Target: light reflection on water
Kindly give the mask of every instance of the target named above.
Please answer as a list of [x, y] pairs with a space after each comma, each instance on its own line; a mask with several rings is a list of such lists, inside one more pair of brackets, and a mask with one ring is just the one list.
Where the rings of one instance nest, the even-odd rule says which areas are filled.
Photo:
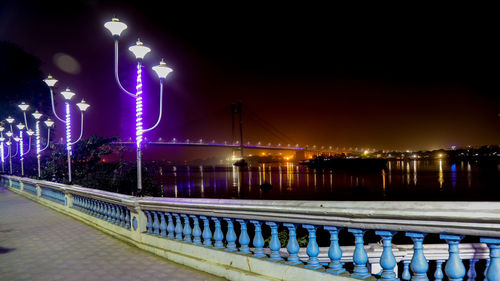
[[[405, 161], [389, 161], [386, 169], [379, 172], [362, 173], [339, 171], [317, 171], [295, 163], [269, 164], [263, 164], [256, 166], [243, 167], [229, 166], [167, 166], [159, 168], [155, 173], [155, 180], [158, 186], [162, 186], [163, 196], [172, 197], [262, 199], [305, 200], [421, 200], [425, 201], [440, 200], [477, 200], [500, 201], [500, 197], [497, 190], [500, 189], [500, 175], [498, 167], [481, 167], [467, 162], [449, 163], [444, 159], [419, 161], [415, 160]], [[269, 184], [273, 187], [268, 190], [260, 187], [264, 184]]]

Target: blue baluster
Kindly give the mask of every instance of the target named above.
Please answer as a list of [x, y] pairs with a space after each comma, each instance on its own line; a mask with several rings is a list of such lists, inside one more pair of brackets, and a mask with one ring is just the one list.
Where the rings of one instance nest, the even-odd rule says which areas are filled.
[[300, 249], [299, 245], [296, 238], [296, 229], [298, 225], [297, 224], [289, 223], [284, 223], [283, 226], [287, 227], [289, 231], [289, 237], [287, 245], [287, 251], [289, 255], [286, 264], [294, 265], [301, 264], [303, 263], [299, 260], [298, 253]]
[[177, 214], [172, 214], [175, 218], [176, 222], [175, 226], [175, 230], [176, 236], [175, 234], [175, 239], [178, 240], [182, 241], [183, 239], [182, 235], [183, 229], [182, 223], [179, 215]]
[[479, 259], [470, 259], [469, 264], [469, 269], [467, 273], [468, 279], [468, 281], [475, 281], [477, 275], [475, 267], [478, 260]]
[[383, 243], [383, 251], [380, 260], [380, 264], [383, 269], [381, 276], [381, 280], [388, 280], [392, 281], [397, 280], [396, 275], [394, 271], [395, 267], [397, 264], [392, 248], [392, 240], [393, 236], [397, 231], [376, 231], [376, 234], [382, 237]]
[[129, 208], [125, 209], [125, 217], [126, 227], [127, 229], [131, 229], [130, 214], [130, 210], [127, 209]]
[[104, 203], [98, 200], [97, 203], [98, 201], [98, 206], [99, 206], [98, 210], [99, 214], [99, 218], [105, 220], [105, 208]]
[[237, 240], [237, 236], [234, 230], [233, 219], [229, 218], [224, 218], [224, 219], [227, 223], [227, 235], [226, 233], [227, 249], [226, 247], [225, 251], [237, 251], [236, 245], [235, 242]]
[[187, 242], [192, 242], [191, 233], [192, 232], [191, 229], [189, 218], [189, 216], [185, 214], [181, 214], [182, 218], [184, 218], [184, 229], [183, 227], [184, 241]]
[[151, 211], [153, 219], [153, 225], [152, 223], [153, 230], [153, 234], [158, 235], [159, 235], [159, 220], [158, 215], [156, 211]]
[[484, 277], [484, 281], [488, 281], [487, 274], [487, 273], [489, 269], [490, 259], [486, 259], [486, 264], [485, 269], [483, 273]]
[[436, 260], [436, 270], [434, 275], [435, 281], [443, 281], [441, 280], [445, 277], [444, 276], [442, 269], [442, 264], [446, 261], [444, 260]]
[[196, 245], [201, 245], [201, 238], [200, 238], [202, 233], [200, 228], [199, 225], [199, 221], [197, 217], [198, 216], [192, 215], [189, 216], [193, 219], [194, 226], [193, 224], [193, 233], [192, 231], [193, 237], [193, 243]]
[[410, 266], [413, 273], [412, 281], [418, 281], [422, 280], [428, 281], [427, 272], [429, 267], [423, 251], [423, 241], [426, 234], [418, 232], [406, 232], [406, 236], [411, 237], [414, 243], [414, 250], [413, 255]]
[[281, 261], [282, 259], [280, 254], [279, 251], [281, 248], [281, 246], [278, 235], [278, 224], [274, 222], [266, 222], [266, 223], [271, 229], [271, 239], [269, 243], [269, 247], [271, 251], [270, 258], [271, 261]]
[[117, 220], [117, 218], [116, 214], [115, 205], [113, 204], [109, 204], [110, 210], [110, 222], [114, 224], [116, 224]]
[[369, 272], [367, 267], [368, 257], [364, 247], [364, 241], [363, 237], [366, 230], [357, 229], [353, 229], [349, 228], [348, 231], [352, 233], [355, 237], [355, 249], [353, 255], [354, 268], [353, 273], [351, 276], [356, 278], [365, 279], [371, 276]]
[[332, 226], [324, 226], [323, 228], [328, 231], [329, 231], [330, 235], [330, 241], [331, 241], [329, 249], [328, 255], [331, 261], [326, 271], [331, 273], [338, 274], [345, 272], [345, 270], [341, 262], [342, 255], [342, 251], [340, 247], [338, 242], [339, 238], [339, 231], [343, 228]]
[[466, 273], [465, 267], [459, 255], [459, 250], [458, 246], [460, 241], [464, 237], [463, 235], [445, 234], [440, 234], [440, 238], [446, 241], [449, 245], [449, 257], [447, 262], [445, 266], [445, 272], [447, 276], [450, 281], [462, 281]]
[[256, 220], [251, 220], [250, 222], [254, 225], [255, 229], [255, 232], [253, 241], [253, 245], [255, 248], [253, 256], [258, 258], [265, 257], [267, 257], [266, 256], [263, 251], [264, 241], [262, 234], [261, 226], [261, 222]]
[[121, 221], [120, 223], [120, 217], [119, 206], [114, 204], [113, 203], [114, 217], [114, 222], [116, 225], [120, 225]]
[[212, 233], [210, 229], [209, 220], [208, 218], [204, 216], [200, 216], [200, 220], [201, 218], [203, 222], [203, 230], [202, 234], [203, 240], [203, 245], [206, 246], [212, 246], [212, 240], [211, 242], [212, 234]]
[[222, 240], [223, 242], [224, 237], [223, 233], [221, 229], [221, 224], [219, 218], [215, 217], [211, 217], [215, 224], [215, 228], [214, 235], [213, 237], [215, 241], [214, 248], [220, 249], [224, 247]]
[[500, 280], [500, 238], [481, 238], [480, 241], [487, 244], [489, 248], [490, 252], [490, 259], [488, 260], [487, 271], [486, 276], [487, 280], [492, 281]]
[[122, 227], [126, 227], [126, 226], [124, 207], [120, 206], [119, 208], [120, 214], [119, 216], [120, 220], [120, 226]]
[[306, 268], [315, 269], [323, 268], [319, 262], [318, 258], [319, 252], [319, 248], [316, 239], [316, 232], [317, 226], [313, 225], [307, 225], [305, 224], [301, 226], [307, 230], [308, 230], [309, 235], [308, 236], [308, 244], [306, 252], [307, 253], [309, 257], [307, 263]]
[[144, 211], [147, 217], [146, 232], [148, 233], [150, 233], [154, 232], [152, 231], [152, 227], [153, 223], [152, 222], [152, 218], [150, 212], [151, 211], [146, 210]]
[[164, 213], [167, 215], [168, 219], [167, 230], [168, 234], [167, 237], [172, 239], [175, 238], [175, 228], [172, 217], [172, 214], [168, 213]]
[[251, 253], [249, 248], [250, 238], [247, 231], [247, 221], [243, 219], [236, 219], [236, 221], [240, 223], [240, 235], [238, 241], [240, 245], [239, 253], [244, 254], [249, 254]]
[[403, 262], [403, 272], [401, 278], [403, 280], [411, 280], [410, 269], [409, 269], [411, 261], [405, 260]]
[[112, 221], [111, 216], [111, 211], [110, 204], [105, 202], [104, 204], [105, 210], [105, 220], [109, 222], [111, 222]]
[[160, 235], [164, 237], [166, 236], [166, 232], [167, 226], [165, 219], [164, 214], [163, 212], [158, 212], [158, 214], [160, 218]]

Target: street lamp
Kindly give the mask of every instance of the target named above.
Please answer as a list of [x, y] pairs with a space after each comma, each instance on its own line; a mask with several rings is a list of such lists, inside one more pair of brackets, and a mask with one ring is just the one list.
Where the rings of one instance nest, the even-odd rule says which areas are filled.
[[[51, 100], [52, 108], [54, 115], [57, 119], [65, 124], [66, 132], [66, 144], [68, 167], [68, 180], [71, 185], [71, 181], [72, 183], [71, 165], [72, 145], [76, 144], [83, 136], [83, 114], [87, 109], [90, 105], [86, 104], [83, 99], [77, 106], [81, 112], [81, 125], [80, 136], [76, 141], [72, 142], [71, 139], [71, 117], [70, 104], [69, 102], [75, 94], [68, 88], [60, 93], [65, 98], [65, 119], [60, 118], [57, 114], [55, 109], [53, 97], [53, 88], [57, 81], [50, 74], [46, 79], [42, 80], [49, 86], [51, 96]], [[50, 123], [54, 124], [50, 119]]]
[[129, 51], [133, 53], [137, 61], [137, 77], [136, 90], [135, 94], [128, 91], [123, 87], [119, 79], [118, 70], [118, 40], [121, 34], [127, 27], [127, 25], [119, 21], [116, 17], [104, 24], [104, 25], [111, 33], [114, 39], [115, 45], [114, 57], [115, 59], [115, 79], [120, 89], [129, 96], [135, 99], [136, 105], [136, 120], [135, 124], [137, 153], [137, 192], [140, 194], [142, 190], [142, 159], [141, 144], [143, 140], [143, 133], [150, 131], [157, 127], [162, 117], [162, 105], [163, 83], [168, 74], [173, 71], [171, 68], [167, 67], [165, 62], [162, 60], [159, 65], [155, 66], [152, 68], [158, 76], [160, 81], [160, 92], [159, 115], [155, 125], [147, 129], [143, 129], [143, 108], [142, 75], [142, 63], [144, 58], [151, 50], [150, 48], [145, 46], [139, 39], [134, 46], [129, 47]]
[[24, 152], [23, 139], [23, 131], [25, 128], [25, 126], [22, 122], [15, 126], [18, 128], [19, 132], [19, 139], [18, 137], [19, 146], [20, 152], [19, 150], [19, 155], [21, 163], [21, 176], [24, 176], [24, 155], [29, 152], [30, 148], [30, 146], [28, 146], [28, 150], [25, 154]]
[[41, 176], [41, 162], [40, 164], [41, 156], [41, 152], [48, 148], [50, 140], [50, 129], [54, 124], [54, 122], [48, 118], [45, 122], [46, 125], [48, 129], [47, 138], [47, 145], [42, 149], [41, 150], [40, 124], [40, 120], [43, 115], [37, 111], [36, 111], [32, 114], [36, 121], [35, 126], [36, 146], [38, 173], [38, 178], [42, 177]]
[[9, 116], [6, 120], [10, 127], [10, 131], [6, 132], [6, 134], [9, 138], [9, 139], [6, 143], [8, 146], [9, 164], [9, 168], [10, 172], [9, 172], [12, 176], [12, 156], [11, 149], [12, 141], [11, 141], [13, 134], [13, 129], [12, 125], [15, 120], [15, 119]]
[[0, 125], [0, 149], [1, 159], [2, 173], [4, 173], [4, 163], [5, 159], [4, 152], [4, 143], [6, 139], [5, 138], [3, 135], [3, 132], [5, 129], [6, 128]]

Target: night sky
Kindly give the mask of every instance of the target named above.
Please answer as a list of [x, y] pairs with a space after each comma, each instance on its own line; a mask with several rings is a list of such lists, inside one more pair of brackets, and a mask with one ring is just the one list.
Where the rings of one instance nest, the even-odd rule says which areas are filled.
[[[145, 135], [149, 138], [231, 140], [231, 103], [243, 101], [245, 141], [282, 143], [409, 150], [447, 148], [451, 146], [500, 144], [500, 123], [498, 18], [488, 6], [477, 9], [465, 7], [459, 11], [434, 7], [375, 7], [331, 7], [312, 4], [284, 5], [247, 2], [246, 6], [221, 4], [200, 5], [194, 2], [180, 6], [172, 1], [164, 1], [160, 4], [146, 1], [71, 1], [57, 2], [3, 1], [0, 5], [0, 40], [14, 43], [42, 60], [41, 70], [46, 74], [50, 73], [59, 80], [57, 93], [68, 86], [77, 93], [77, 102], [83, 97], [91, 106], [86, 116], [86, 135], [120, 136], [125, 139], [134, 136], [134, 101], [120, 92], [113, 75], [113, 40], [103, 24], [116, 15], [129, 26], [120, 39], [120, 76], [126, 88], [132, 91], [135, 87], [135, 62], [128, 48], [139, 38], [153, 50], [145, 59], [144, 79], [146, 111], [145, 127], [150, 127], [156, 120], [158, 109], [158, 80], [151, 69], [162, 57], [174, 71], [166, 80], [164, 114], [159, 128]], [[58, 109], [62, 113], [62, 98], [57, 95]], [[60, 125], [57, 134], [62, 135], [63, 129]]]

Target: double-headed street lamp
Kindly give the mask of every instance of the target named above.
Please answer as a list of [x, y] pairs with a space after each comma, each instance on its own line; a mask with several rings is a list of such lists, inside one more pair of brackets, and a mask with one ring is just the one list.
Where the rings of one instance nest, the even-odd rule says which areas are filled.
[[134, 55], [137, 61], [137, 72], [136, 93], [134, 94], [126, 90], [121, 84], [118, 73], [118, 40], [121, 34], [127, 27], [126, 23], [120, 22], [118, 18], [114, 18], [110, 21], [105, 23], [104, 25], [111, 33], [114, 39], [115, 45], [115, 79], [120, 89], [129, 96], [135, 99], [136, 105], [136, 120], [135, 124], [137, 152], [137, 192], [141, 194], [142, 188], [142, 158], [141, 145], [143, 138], [143, 133], [150, 131], [157, 127], [161, 119], [162, 113], [162, 105], [163, 83], [169, 73], [173, 71], [171, 68], [167, 67], [164, 61], [162, 60], [159, 65], [153, 67], [160, 80], [160, 92], [159, 115], [155, 125], [148, 129], [143, 129], [143, 102], [142, 79], [142, 63], [144, 58], [151, 50], [150, 48], [145, 46], [139, 39], [134, 46], [129, 47], [129, 49]]
[[68, 88], [64, 91], [61, 92], [61, 94], [65, 100], [65, 119], [60, 118], [57, 114], [55, 109], [53, 95], [53, 88], [57, 82], [50, 74], [47, 79], [42, 80], [49, 86], [51, 97], [52, 109], [55, 116], [61, 122], [65, 123], [66, 133], [66, 144], [68, 167], [68, 180], [70, 184], [72, 182], [71, 171], [71, 165], [72, 145], [76, 144], [82, 137], [83, 133], [83, 117], [84, 113], [90, 105], [86, 103], [82, 98], [81, 102], [76, 104], [81, 112], [81, 125], [80, 136], [76, 141], [72, 142], [71, 139], [71, 117], [70, 104], [69, 102], [74, 95], [75, 97], [75, 93]]

